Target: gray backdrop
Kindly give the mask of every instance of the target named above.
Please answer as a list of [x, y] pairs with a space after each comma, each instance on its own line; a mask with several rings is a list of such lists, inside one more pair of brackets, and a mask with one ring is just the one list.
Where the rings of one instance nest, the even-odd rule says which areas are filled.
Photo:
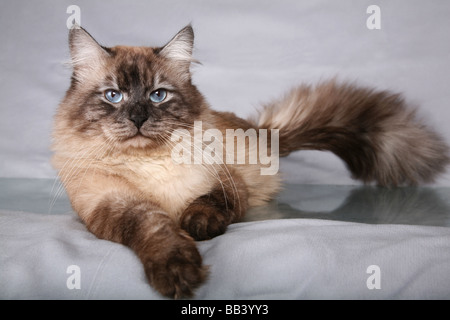
[[[71, 15], [66, 12], [69, 5], [77, 5], [81, 10], [81, 23], [102, 45], [111, 46], [118, 44], [159, 46], [165, 44], [179, 29], [191, 22], [196, 34], [195, 56], [203, 65], [194, 67], [194, 81], [215, 109], [233, 111], [244, 117], [252, 114], [259, 104], [279, 96], [293, 86], [303, 82], [313, 83], [334, 76], [379, 88], [403, 92], [428, 123], [450, 140], [449, 111], [450, 91], [450, 2], [445, 0], [421, 1], [402, 0], [376, 1], [351, 0], [291, 1], [283, 0], [271, 1], [200, 1], [150, 1], [128, 0], [113, 1], [1, 0], [0, 15], [0, 131], [0, 177], [55, 178], [55, 173], [49, 164], [52, 117], [69, 84], [70, 70], [63, 64], [68, 58], [66, 19]], [[327, 152], [298, 152], [281, 162], [281, 167], [289, 180], [304, 183], [353, 184], [340, 160]], [[381, 8], [381, 30], [369, 30], [365, 22], [371, 15], [365, 12], [372, 3]], [[437, 185], [450, 186], [450, 176], [448, 172], [438, 180]]]

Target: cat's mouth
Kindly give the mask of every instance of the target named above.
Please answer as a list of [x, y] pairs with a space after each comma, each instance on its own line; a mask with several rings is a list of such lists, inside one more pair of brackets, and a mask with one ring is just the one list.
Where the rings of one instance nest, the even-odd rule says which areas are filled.
[[155, 132], [143, 132], [140, 130], [139, 130], [125, 139], [124, 139], [125, 141], [132, 140], [140, 140], [138, 139], [150, 140], [155, 139], [155, 138], [158, 134]]
[[121, 143], [122, 147], [129, 148], [129, 147], [134, 148], [140, 148], [138, 149], [153, 147], [157, 144], [157, 140], [147, 136], [140, 132], [137, 132], [137, 133], [124, 139], [121, 139]]
[[109, 126], [104, 128], [106, 136], [109, 137], [118, 142], [117, 146], [124, 151], [128, 148], [155, 148], [164, 145], [170, 144], [170, 133], [172, 128], [168, 128], [168, 126], [161, 126], [156, 124], [152, 126], [148, 125], [142, 126], [140, 128], [129, 126], [125, 127], [121, 126], [115, 127], [114, 129]]
[[152, 148], [163, 144], [163, 137], [162, 139], [163, 132], [159, 130], [143, 130], [141, 129], [130, 135], [121, 139], [122, 145], [126, 147], [143, 148]]

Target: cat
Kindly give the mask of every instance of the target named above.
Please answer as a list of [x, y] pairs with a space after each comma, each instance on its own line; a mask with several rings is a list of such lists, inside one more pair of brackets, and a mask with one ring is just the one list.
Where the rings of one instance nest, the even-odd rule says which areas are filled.
[[[188, 24], [163, 47], [102, 46], [85, 30], [77, 25], [68, 32], [72, 71], [71, 83], [55, 115], [52, 147], [53, 153], [52, 162], [67, 192], [73, 207], [90, 232], [99, 237], [129, 246], [141, 260], [149, 283], [162, 295], [175, 298], [191, 297], [208, 276], [208, 267], [204, 266], [195, 241], [209, 239], [224, 233], [228, 225], [240, 220], [248, 208], [265, 204], [276, 196], [281, 186], [280, 174], [263, 175], [260, 170], [267, 163], [232, 163], [225, 162], [174, 163], [172, 151], [176, 141], [171, 140], [171, 135], [179, 129], [192, 134], [195, 122], [201, 121], [203, 131], [214, 129], [225, 135], [227, 129], [266, 129], [278, 133], [277, 148], [268, 150], [275, 156], [285, 156], [296, 150], [325, 150], [333, 152], [343, 160], [354, 178], [383, 186], [412, 185], [432, 181], [448, 164], [448, 147], [442, 138], [419, 121], [414, 110], [407, 106], [401, 95], [330, 80], [313, 86], [303, 85], [293, 89], [283, 97], [264, 106], [254, 119], [242, 119], [229, 112], [218, 112], [211, 109], [203, 96], [192, 82], [191, 71], [194, 36], [192, 27]], [[247, 138], [239, 147], [247, 147], [246, 157], [251, 150], [266, 151], [251, 144]], [[224, 157], [237, 157], [224, 148]], [[269, 138], [267, 149], [274, 144]]]

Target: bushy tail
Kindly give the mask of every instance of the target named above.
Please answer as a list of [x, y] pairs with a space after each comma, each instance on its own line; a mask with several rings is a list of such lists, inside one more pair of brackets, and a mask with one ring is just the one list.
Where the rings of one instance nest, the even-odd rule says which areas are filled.
[[339, 84], [334, 80], [317, 85], [316, 87], [302, 86], [293, 90], [282, 99], [267, 105], [261, 112], [256, 125], [260, 128], [279, 129], [280, 139], [280, 155], [285, 156], [295, 150], [329, 150], [344, 160], [353, 177], [367, 183], [374, 182], [386, 186], [431, 182], [438, 174], [442, 172], [449, 161], [447, 144], [438, 135], [422, 124], [417, 118], [414, 110], [408, 108], [400, 95], [384, 91], [376, 91], [347, 84]]

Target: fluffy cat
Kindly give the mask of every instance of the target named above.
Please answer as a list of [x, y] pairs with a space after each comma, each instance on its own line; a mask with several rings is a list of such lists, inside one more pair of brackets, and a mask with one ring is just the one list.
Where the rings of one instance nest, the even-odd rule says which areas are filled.
[[[215, 163], [174, 163], [172, 151], [174, 144], [169, 135], [180, 128], [192, 134], [195, 121], [202, 121], [202, 130], [215, 129], [225, 135], [227, 129], [279, 129], [279, 156], [285, 156], [295, 150], [329, 150], [344, 160], [353, 177], [368, 183], [391, 186], [432, 181], [443, 170], [448, 161], [447, 146], [439, 136], [421, 124], [399, 95], [330, 81], [314, 86], [299, 86], [279, 100], [266, 105], [255, 120], [244, 120], [231, 113], [213, 111], [191, 80], [190, 65], [195, 61], [192, 56], [194, 35], [191, 26], [187, 26], [163, 47], [140, 47], [118, 46], [109, 48], [101, 46], [82, 28], [73, 28], [68, 35], [73, 71], [70, 86], [55, 116], [53, 139], [53, 163], [76, 211], [89, 230], [99, 238], [117, 242], [130, 247], [142, 261], [146, 275], [151, 285], [163, 295], [176, 298], [190, 297], [207, 276], [207, 267], [203, 266], [195, 241], [209, 239], [223, 233], [228, 225], [239, 220], [248, 208], [264, 204], [275, 196], [281, 187], [279, 175], [262, 175], [260, 169], [266, 165], [260, 162], [239, 164]], [[241, 147], [247, 147], [246, 157], [251, 150], [263, 151], [247, 139]], [[234, 150], [232, 154], [224, 148], [224, 157], [237, 158]]]

